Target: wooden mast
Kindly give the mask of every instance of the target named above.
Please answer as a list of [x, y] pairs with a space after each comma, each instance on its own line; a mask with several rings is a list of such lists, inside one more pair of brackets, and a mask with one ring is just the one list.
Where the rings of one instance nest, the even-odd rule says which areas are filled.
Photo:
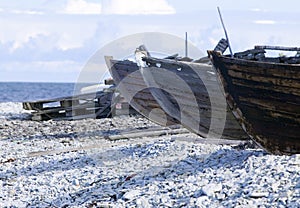
[[222, 17], [219, 7], [217, 7], [219, 15], [221, 22], [225, 35], [226, 39], [228, 43], [229, 50], [231, 55], [231, 57], [233, 57], [233, 53], [231, 48], [228, 36], [224, 23]]

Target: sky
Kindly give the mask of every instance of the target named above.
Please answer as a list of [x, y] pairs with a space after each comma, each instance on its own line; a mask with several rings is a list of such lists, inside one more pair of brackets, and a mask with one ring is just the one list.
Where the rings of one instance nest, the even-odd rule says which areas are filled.
[[[115, 41], [137, 33], [156, 32], [173, 35], [184, 39], [186, 31], [188, 35], [188, 41], [205, 54], [206, 50], [214, 48], [215, 44], [224, 36], [216, 7], [220, 7], [233, 51], [235, 52], [252, 48], [256, 45], [267, 45], [300, 46], [300, 14], [298, 1], [248, 0], [241, 1], [231, 0], [212, 0], [208, 1], [190, 0], [61, 0], [28, 0], [24, 1], [14, 0], [0, 0], [0, 82], [14, 81], [21, 82], [76, 82], [80, 79], [80, 75], [97, 52]], [[106, 70], [103, 64], [99, 68], [100, 74], [95, 78], [100, 80], [102, 75]], [[184, 56], [183, 51], [173, 51]], [[159, 47], [151, 50], [160, 51]], [[116, 55], [111, 50], [109, 55]]]

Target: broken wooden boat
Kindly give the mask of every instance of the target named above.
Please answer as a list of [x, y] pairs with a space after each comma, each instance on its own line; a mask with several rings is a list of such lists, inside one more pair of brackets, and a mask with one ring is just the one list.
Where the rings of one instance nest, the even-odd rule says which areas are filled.
[[[111, 117], [112, 109], [113, 111], [115, 106], [113, 102], [112, 104], [114, 89], [112, 86], [108, 86], [100, 91], [95, 92], [83, 93], [71, 96], [63, 97], [32, 101], [23, 102], [23, 109], [31, 111], [32, 116], [31, 119], [36, 121], [51, 120], [49, 119], [58, 120], [73, 120], [91, 118], [104, 118]], [[117, 100], [117, 98], [114, 99]]]
[[[255, 142], [267, 151], [274, 154], [295, 154], [300, 153], [300, 58], [299, 56], [300, 48], [277, 47], [267, 46], [257, 46], [253, 49], [244, 52], [236, 53], [232, 56], [228, 55], [223, 55], [216, 51], [208, 51], [214, 66], [218, 73], [221, 83], [223, 87], [227, 102], [231, 109], [236, 119]], [[292, 57], [280, 56], [282, 57], [266, 57], [265, 52], [266, 49], [275, 50], [297, 51], [297, 55]]]
[[114, 60], [112, 56], [106, 56], [105, 59], [107, 66], [114, 81], [117, 89], [122, 95], [125, 99], [136, 111], [150, 120], [158, 124], [163, 126], [167, 126], [174, 125], [180, 123], [173, 117], [168, 115], [160, 106], [153, 97], [149, 89], [145, 83], [141, 74], [138, 66], [135, 62], [128, 60]]
[[153, 96], [163, 109], [171, 116], [176, 118], [185, 127], [199, 135], [206, 138], [218, 138], [236, 140], [241, 140], [248, 139], [247, 135], [242, 129], [231, 113], [228, 107], [220, 89], [216, 78], [216, 74], [211, 64], [189, 62], [154, 58], [140, 55], [136, 55], [137, 59], [141, 57], [138, 61], [140, 66], [140, 70], [145, 82], [149, 88]]

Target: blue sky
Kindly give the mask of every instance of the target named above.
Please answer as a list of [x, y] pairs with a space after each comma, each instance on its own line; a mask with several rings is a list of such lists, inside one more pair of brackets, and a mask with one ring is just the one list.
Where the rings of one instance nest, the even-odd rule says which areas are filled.
[[224, 36], [218, 16], [216, 6], [220, 7], [229, 34], [232, 47], [234, 51], [244, 50], [259, 44], [294, 46], [300, 46], [300, 23], [298, 1], [280, 1], [262, 0], [242, 1], [224, 0], [220, 1], [214, 0], [207, 1], [189, 0], [184, 1], [178, 0], [51, 0], [29, 0], [25, 1], [11, 0], [0, 0], [0, 81], [75, 82], [88, 61], [97, 51], [110, 42], [128, 35], [144, 32], [158, 32], [170, 34], [184, 38], [184, 33], [188, 31], [188, 38], [190, 42], [202, 51], [213, 48], [217, 41]]

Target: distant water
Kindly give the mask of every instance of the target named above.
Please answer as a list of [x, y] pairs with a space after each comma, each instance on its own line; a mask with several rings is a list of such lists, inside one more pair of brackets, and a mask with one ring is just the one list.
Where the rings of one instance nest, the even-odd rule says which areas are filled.
[[75, 87], [75, 83], [42, 83], [20, 82], [0, 82], [0, 102], [18, 102], [31, 101], [45, 99], [55, 98], [60, 97], [69, 96], [73, 95], [74, 87]]

